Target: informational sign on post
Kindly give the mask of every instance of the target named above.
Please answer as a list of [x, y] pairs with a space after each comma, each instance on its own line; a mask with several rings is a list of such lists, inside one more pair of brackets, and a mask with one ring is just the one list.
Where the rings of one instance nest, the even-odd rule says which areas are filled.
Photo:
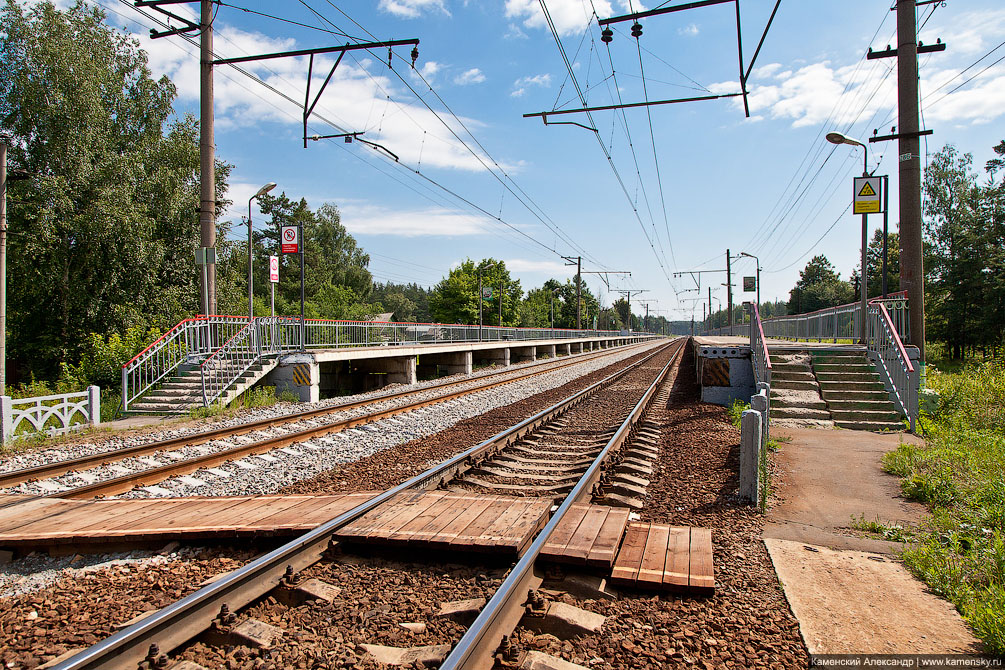
[[756, 291], [756, 276], [743, 276], [743, 292], [752, 292]]
[[195, 250], [195, 259], [196, 265], [210, 265], [216, 263], [216, 247], [200, 247]]
[[269, 256], [269, 262], [270, 282], [276, 283], [279, 282], [279, 260], [278, 256]]
[[482, 287], [482, 299], [491, 299], [493, 294], [493, 289], [490, 287]]
[[281, 229], [281, 250], [283, 254], [299, 253], [299, 230], [297, 226], [283, 226]]
[[858, 177], [854, 178], [854, 214], [861, 214], [878, 213], [882, 212], [881, 187], [882, 177], [878, 176], [872, 177]]

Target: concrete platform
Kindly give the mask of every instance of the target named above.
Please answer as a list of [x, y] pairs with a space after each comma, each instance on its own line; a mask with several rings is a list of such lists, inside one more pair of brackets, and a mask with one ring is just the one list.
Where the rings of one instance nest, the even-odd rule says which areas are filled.
[[896, 557], [901, 544], [869, 538], [851, 528], [854, 519], [879, 520], [887, 524], [920, 522], [926, 507], [900, 497], [899, 479], [881, 471], [881, 455], [896, 448], [901, 441], [919, 441], [918, 436], [824, 429], [778, 427], [775, 434], [792, 441], [784, 442], [774, 458], [776, 469], [773, 499], [762, 536], [810, 654], [870, 654], [979, 653], [979, 643], [951, 604], [931, 594], [923, 583], [914, 578]]

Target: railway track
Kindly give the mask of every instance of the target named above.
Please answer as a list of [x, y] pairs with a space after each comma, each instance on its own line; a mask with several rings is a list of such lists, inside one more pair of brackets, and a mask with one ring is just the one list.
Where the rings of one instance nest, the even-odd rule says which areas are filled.
[[[474, 581], [482, 591], [500, 584], [443, 661], [441, 668], [491, 668], [501, 641], [514, 630], [522, 616], [529, 592], [542, 581], [535, 571], [536, 560], [555, 531], [574, 507], [609, 495], [611, 471], [626, 462], [627, 446], [643, 425], [645, 412], [655, 399], [665, 400], [667, 392], [659, 390], [687, 342], [682, 338], [660, 348], [571, 396], [325, 523], [296, 540], [277, 549], [55, 666], [61, 670], [92, 668], [172, 667], [163, 652], [173, 650], [205, 631], [226, 631], [237, 622], [235, 612], [277, 589], [296, 585], [297, 575], [323, 560], [327, 550], [337, 547], [332, 535], [365, 516], [418, 491], [433, 489], [467, 491], [517, 485], [501, 481], [484, 481], [486, 468], [494, 468], [493, 476], [503, 479], [511, 474], [531, 482], [520, 491], [521, 495], [543, 497], [559, 505], [504, 579], [497, 580], [480, 574]], [[525, 467], [506, 473], [499, 464], [511, 462], [513, 452], [527, 449], [529, 444], [538, 446], [537, 458], [521, 457], [520, 466], [540, 465], [536, 474]], [[540, 485], [541, 477], [553, 477], [556, 468], [578, 468], [571, 488]], [[572, 437], [579, 437], [583, 450], [553, 449]], [[554, 463], [572, 453], [577, 465]], [[617, 398], [626, 409], [611, 415], [617, 405], [611, 398]], [[589, 435], [588, 422], [600, 423]], [[402, 583], [409, 586], [414, 579], [405, 579]], [[573, 434], [559, 437], [571, 428]]]
[[[75, 475], [97, 468], [107, 469], [100, 476], [84, 475], [81, 479], [98, 479], [82, 485], [75, 485], [59, 482], [43, 495], [48, 497], [81, 499], [116, 495], [138, 487], [154, 485], [169, 478], [188, 474], [238, 459], [279, 449], [451, 400], [535, 377], [626, 350], [619, 348], [562, 360], [535, 364], [516, 371], [506, 370], [473, 379], [450, 380], [416, 389], [399, 391], [348, 403], [334, 405], [94, 454], [18, 470], [0, 473], [0, 490], [70, 474]], [[325, 417], [384, 403], [403, 400], [407, 402], [334, 421], [325, 421]], [[211, 452], [173, 460], [181, 451], [201, 446]], [[152, 456], [167, 457], [168, 463], [158, 463]], [[228, 443], [235, 438], [246, 440], [240, 444]], [[116, 470], [109, 472], [107, 467], [117, 465]], [[630, 345], [629, 349], [643, 345]]]

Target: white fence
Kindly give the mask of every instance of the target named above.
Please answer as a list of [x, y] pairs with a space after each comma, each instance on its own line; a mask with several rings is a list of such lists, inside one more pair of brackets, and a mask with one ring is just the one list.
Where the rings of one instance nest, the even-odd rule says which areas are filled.
[[100, 389], [96, 386], [91, 386], [83, 392], [16, 399], [6, 396], [0, 396], [0, 424], [2, 424], [2, 438], [4, 442], [43, 433], [52, 436], [66, 433], [100, 423]]

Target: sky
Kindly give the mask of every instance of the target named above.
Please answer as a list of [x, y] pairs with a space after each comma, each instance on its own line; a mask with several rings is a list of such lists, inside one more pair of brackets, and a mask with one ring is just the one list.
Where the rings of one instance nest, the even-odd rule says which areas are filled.
[[[671, 319], [701, 318], [711, 285], [715, 307], [725, 302], [726, 249], [733, 255], [734, 303], [754, 298], [741, 290], [743, 276], [756, 274], [755, 254], [762, 265], [762, 300], [785, 298], [810, 257], [823, 253], [847, 279], [861, 256], [861, 221], [850, 212], [852, 178], [863, 169], [861, 148], [829, 145], [823, 136], [834, 129], [861, 140], [896, 125], [896, 59], [866, 60], [866, 51], [897, 43], [891, 0], [782, 0], [748, 80], [750, 118], [739, 97], [565, 115], [525, 118], [527, 113], [729, 94], [739, 91], [736, 8], [730, 3], [644, 18], [640, 38], [631, 36], [631, 22], [616, 24], [611, 44], [603, 43], [597, 20], [661, 5], [617, 0], [380, 0], [366, 2], [223, 0], [214, 19], [215, 49], [220, 58], [393, 39], [420, 39], [413, 69], [408, 46], [394, 48], [389, 69], [387, 48], [347, 52], [307, 122], [309, 136], [353, 132], [383, 148], [331, 138], [302, 143], [302, 113], [309, 64], [304, 56], [215, 68], [216, 156], [232, 165], [228, 217], [238, 233], [251, 195], [271, 180], [290, 198], [338, 205], [345, 226], [369, 254], [375, 280], [433, 285], [464, 259], [501, 258], [526, 290], [576, 273], [562, 257], [583, 256], [583, 272], [631, 272], [584, 277], [607, 305], [629, 290], [634, 312], [648, 308]], [[919, 56], [923, 127], [935, 130], [922, 144], [923, 164], [948, 142], [973, 155], [978, 173], [1005, 136], [1005, 8], [999, 0], [951, 0], [917, 8], [922, 43], [946, 42], [947, 50]], [[152, 73], [171, 77], [177, 87], [176, 113], [199, 113], [198, 49], [179, 37], [149, 38], [152, 12], [124, 0], [99, 0], [112, 24], [133, 34], [149, 55]], [[770, 0], [739, 0], [744, 68], [748, 66], [775, 3]], [[888, 142], [868, 145], [868, 170], [891, 177], [890, 231], [897, 227], [897, 146]], [[318, 91], [336, 58], [328, 53], [315, 58], [311, 90]], [[251, 211], [256, 229], [269, 224], [255, 208]], [[170, 7], [194, 17], [195, 4]], [[869, 234], [883, 219], [872, 215]]]

